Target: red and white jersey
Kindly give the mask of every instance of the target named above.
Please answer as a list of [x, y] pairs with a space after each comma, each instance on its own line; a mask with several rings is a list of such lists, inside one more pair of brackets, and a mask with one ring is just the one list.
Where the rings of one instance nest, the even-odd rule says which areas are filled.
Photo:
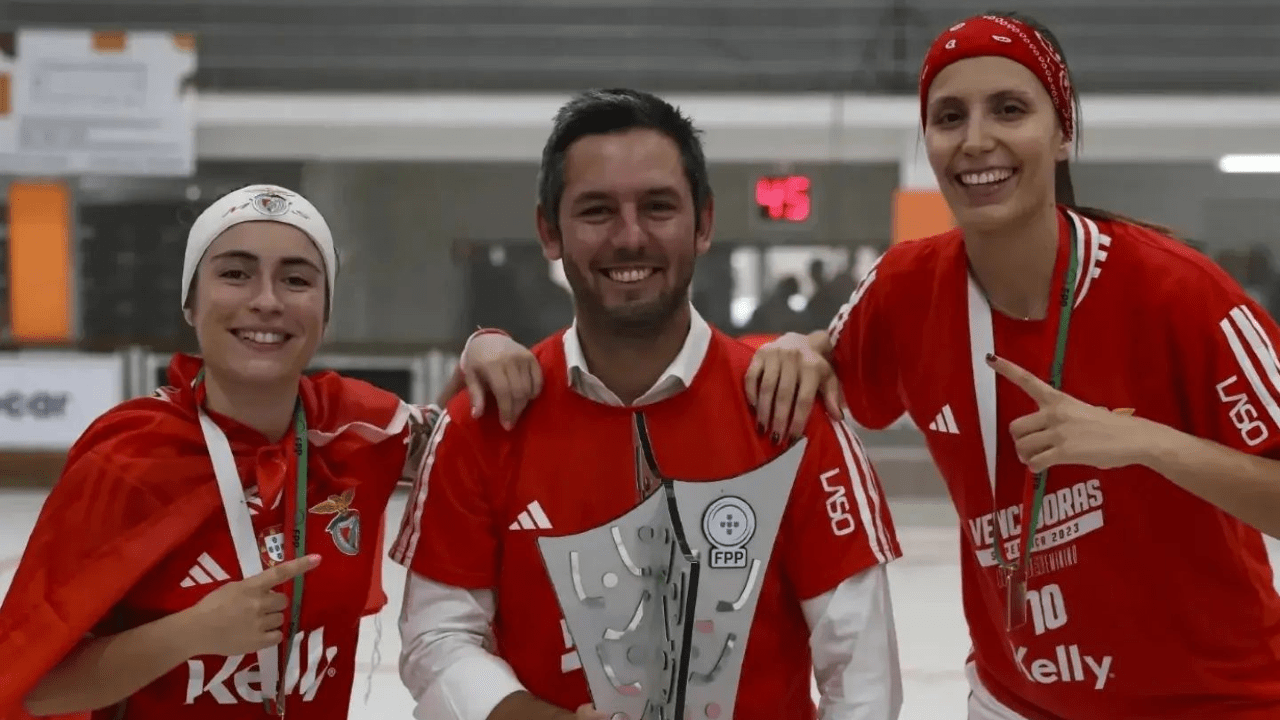
[[[195, 410], [204, 388], [190, 388], [200, 362], [180, 355], [169, 368], [172, 385], [153, 397], [130, 400], [98, 419], [71, 451], [65, 472], [46, 503], [0, 613], [0, 650], [29, 661], [0, 666], [0, 716], [13, 710], [33, 685], [86, 634], [114, 634], [192, 607], [213, 590], [243, 578]], [[288, 714], [299, 717], [345, 720], [353, 681], [360, 619], [386, 604], [380, 581], [385, 506], [405, 467], [412, 410], [390, 393], [328, 372], [304, 379], [301, 388], [309, 435], [306, 552], [323, 556], [320, 565], [305, 575], [300, 625], [287, 666], [279, 653]], [[266, 717], [256, 652], [243, 657], [192, 657], [116, 706], [91, 714], [103, 720], [183, 717], [189, 720]], [[209, 413], [226, 435], [243, 483], [265, 568], [295, 555], [283, 531], [296, 490], [292, 432], [277, 443], [228, 418]], [[292, 582], [276, 590], [291, 597]]]
[[[1261, 534], [1146, 468], [1136, 466], [1106, 471], [1075, 465], [1051, 469], [1029, 569], [1027, 624], [1009, 634], [1004, 627], [1006, 595], [993, 553], [994, 544], [1021, 531], [1020, 508], [1026, 473], [1014, 450], [1008, 423], [1037, 409], [1032, 399], [991, 371], [982, 358], [991, 351], [1047, 379], [1058, 322], [1056, 302], [1045, 321], [1019, 321], [991, 311], [969, 276], [961, 232], [893, 246], [871, 271], [830, 326], [835, 365], [855, 419], [864, 426], [882, 428], [907, 412], [922, 431], [961, 517], [963, 599], [978, 677], [997, 700], [1032, 720], [1114, 720], [1121, 718], [1248, 720], [1280, 717], [1280, 608]], [[1208, 258], [1171, 239], [1129, 223], [1095, 221], [1063, 208], [1054, 298], [1060, 296], [1074, 226], [1080, 267], [1063, 374], [1063, 391], [1085, 402], [1142, 417], [1251, 453], [1277, 457], [1280, 446], [1280, 333], [1272, 319]]]
[[[495, 591], [495, 651], [512, 667], [520, 683], [537, 697], [570, 711], [591, 700], [577, 650], [563, 627], [560, 607], [537, 546], [538, 536], [576, 534], [601, 525], [630, 511], [638, 503], [632, 414], [643, 412], [658, 465], [665, 477], [694, 481], [735, 477], [765, 464], [784, 451], [760, 434], [740, 389], [752, 350], [716, 331], [692, 382], [682, 392], [637, 408], [594, 402], [571, 388], [561, 333], [534, 347], [544, 373], [544, 389], [512, 431], [502, 429], [494, 412], [473, 420], [465, 393], [454, 398], [439, 421], [391, 557], [421, 576], [457, 588]], [[810, 694], [813, 665], [802, 601], [822, 595], [856, 574], [900, 556], [900, 549], [877, 480], [854, 433], [819, 410], [809, 420], [806, 448], [765, 577], [743, 664], [735, 715], [738, 720], [811, 720], [817, 716]]]

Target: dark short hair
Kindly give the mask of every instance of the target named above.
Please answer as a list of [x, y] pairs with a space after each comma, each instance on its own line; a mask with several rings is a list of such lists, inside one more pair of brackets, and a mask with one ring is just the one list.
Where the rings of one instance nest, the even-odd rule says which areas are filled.
[[560, 227], [559, 208], [565, 185], [565, 157], [570, 146], [582, 137], [639, 129], [655, 130], [670, 138], [678, 147], [693, 200], [696, 221], [700, 224], [702, 214], [712, 197], [706, 162], [701, 140], [701, 133], [687, 116], [671, 104], [652, 94], [627, 88], [610, 88], [585, 91], [577, 95], [559, 109], [554, 119], [553, 128], [543, 150], [538, 178], [538, 200], [545, 219], [558, 231]]

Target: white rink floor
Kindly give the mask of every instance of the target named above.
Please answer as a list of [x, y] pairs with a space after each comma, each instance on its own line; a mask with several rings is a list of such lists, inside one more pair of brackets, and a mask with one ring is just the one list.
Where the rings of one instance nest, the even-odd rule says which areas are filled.
[[[905, 556], [890, 566], [904, 677], [904, 704], [901, 720], [964, 720], [967, 689], [962, 666], [969, 645], [959, 602], [958, 537], [953, 511], [943, 503], [898, 500], [892, 506]], [[412, 702], [396, 671], [400, 644], [396, 624], [405, 573], [389, 561], [384, 575], [388, 594], [392, 601], [379, 616], [382, 625], [381, 642], [375, 645], [375, 618], [367, 618], [362, 636], [350, 720], [411, 720]], [[45, 494], [39, 492], [0, 490], [0, 592], [7, 591], [13, 567], [29, 534]], [[398, 520], [405, 501], [403, 492], [393, 502], [390, 517]], [[1273, 559], [1280, 548], [1279, 543], [1271, 545]]]

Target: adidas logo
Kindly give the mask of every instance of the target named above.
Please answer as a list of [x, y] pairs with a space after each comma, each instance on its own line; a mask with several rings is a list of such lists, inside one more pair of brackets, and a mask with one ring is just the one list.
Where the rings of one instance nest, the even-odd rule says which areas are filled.
[[[245, 497], [251, 517], [256, 517], [265, 509], [257, 484], [246, 490]], [[278, 493], [271, 508], [273, 511], [279, 508], [283, 493]]]
[[258, 515], [263, 508], [262, 500], [256, 484], [245, 492], [245, 498], [251, 517]]
[[947, 434], [959, 434], [958, 427], [951, 409], [949, 405], [945, 405], [928, 427], [931, 430]]
[[509, 530], [548, 530], [552, 529], [552, 524], [541, 507], [538, 501], [533, 501], [527, 507], [525, 511], [521, 512], [516, 520], [509, 526]]
[[197, 563], [188, 572], [186, 577], [179, 585], [185, 589], [197, 585], [205, 585], [217, 582], [230, 580], [229, 575], [205, 552], [198, 559]]

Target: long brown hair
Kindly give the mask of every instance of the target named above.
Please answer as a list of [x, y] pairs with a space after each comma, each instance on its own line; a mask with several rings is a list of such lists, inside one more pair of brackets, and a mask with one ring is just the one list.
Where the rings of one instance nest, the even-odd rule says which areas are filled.
[[[1096, 220], [1125, 222], [1146, 228], [1170, 236], [1175, 236], [1173, 230], [1158, 224], [1133, 218], [1116, 212], [1077, 204], [1068, 160], [1057, 161], [1055, 168], [1055, 201], [1086, 217]], [[1055, 49], [1067, 67], [1068, 78], [1073, 88], [1077, 87], [1072, 75], [1060, 42], [1048, 28], [1034, 19], [1024, 14], [1011, 11], [990, 11], [985, 14], [1008, 18], [1025, 24], [1040, 33]], [[1078, 93], [1073, 93], [1072, 103], [1076, 118], [1074, 142], [1078, 153], [1083, 132], [1081, 117], [1081, 105]]]

